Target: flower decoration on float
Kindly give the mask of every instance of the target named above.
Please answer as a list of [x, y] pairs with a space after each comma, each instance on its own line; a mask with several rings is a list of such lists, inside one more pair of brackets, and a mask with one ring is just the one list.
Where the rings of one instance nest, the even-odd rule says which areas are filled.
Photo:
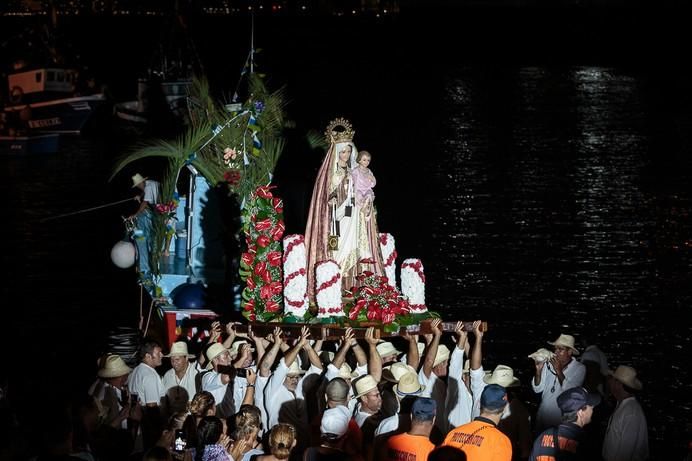
[[242, 211], [243, 227], [247, 249], [241, 256], [240, 267], [240, 275], [246, 286], [242, 293], [242, 314], [250, 321], [269, 321], [280, 317], [283, 312], [283, 295], [281, 243], [285, 228], [283, 217], [283, 201], [272, 194], [273, 186], [260, 186], [251, 195]]
[[356, 277], [358, 285], [345, 292], [344, 309], [350, 321], [355, 325], [371, 322], [381, 324], [385, 332], [397, 332], [401, 326], [410, 324], [409, 319], [409, 300], [390, 284], [387, 276], [382, 276], [366, 271]]

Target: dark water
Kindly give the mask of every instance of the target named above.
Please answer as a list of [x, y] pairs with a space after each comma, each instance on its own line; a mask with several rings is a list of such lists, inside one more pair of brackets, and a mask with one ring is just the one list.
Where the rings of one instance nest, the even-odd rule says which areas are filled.
[[[321, 131], [331, 118], [342, 115], [354, 121], [357, 146], [372, 151], [380, 228], [395, 235], [400, 258], [421, 257], [427, 274], [427, 304], [448, 318], [488, 320], [485, 366], [511, 364], [526, 384], [532, 369], [527, 355], [562, 333], [593, 336], [614, 365], [629, 364], [638, 369], [646, 390], [641, 395], [649, 419], [654, 458], [679, 459], [690, 436], [690, 325], [692, 234], [692, 163], [690, 82], [678, 68], [660, 63], [650, 48], [639, 46], [640, 55], [623, 45], [631, 26], [586, 32], [566, 43], [563, 54], [551, 54], [549, 46], [532, 47], [540, 41], [539, 18], [511, 27], [511, 15], [502, 16], [494, 29], [486, 16], [471, 29], [472, 17], [459, 18], [460, 30], [428, 24], [421, 29], [409, 18], [391, 22], [258, 22], [259, 58], [273, 85], [288, 84], [289, 114], [297, 123], [276, 172], [276, 182], [285, 198], [288, 232], [302, 232], [313, 179], [321, 159], [305, 149], [301, 134], [310, 129]], [[136, 326], [140, 308], [139, 293], [133, 274], [113, 267], [108, 250], [124, 233], [119, 216], [131, 211], [125, 205], [41, 223], [40, 219], [115, 201], [125, 197], [130, 184], [125, 175], [108, 182], [114, 159], [137, 139], [110, 125], [83, 139], [66, 139], [58, 156], [2, 159], [0, 194], [8, 199], [2, 262], [8, 280], [2, 287], [6, 317], [8, 370], [40, 364], [50, 379], [81, 385], [90, 377], [106, 331], [114, 325]], [[218, 20], [200, 32], [198, 50], [215, 85], [232, 89], [246, 52], [247, 23]], [[131, 52], [140, 38], [151, 50], [156, 37], [152, 23], [128, 41], [84, 49], [117, 98], [133, 95], [133, 80], [149, 54]], [[76, 38], [98, 41], [118, 27], [94, 21], [69, 30]], [[570, 32], [583, 30], [583, 18], [564, 24]], [[482, 53], [480, 40], [491, 50]], [[550, 31], [562, 30], [555, 21]]]

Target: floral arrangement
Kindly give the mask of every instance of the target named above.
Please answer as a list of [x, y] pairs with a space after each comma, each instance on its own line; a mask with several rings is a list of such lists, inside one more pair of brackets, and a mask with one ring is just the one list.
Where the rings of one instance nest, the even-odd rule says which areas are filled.
[[410, 301], [410, 308], [412, 313], [422, 314], [428, 311], [425, 301], [425, 278], [423, 265], [420, 259], [410, 258], [404, 261], [401, 267], [401, 287], [404, 294]]
[[163, 218], [165, 225], [165, 233], [168, 237], [175, 235], [175, 229], [176, 213], [179, 203], [179, 197], [177, 193], [174, 193], [172, 200], [165, 203], [156, 204], [154, 207], [157, 213]]
[[388, 233], [379, 233], [379, 241], [384, 263], [385, 274], [390, 285], [394, 287], [396, 286], [396, 267], [395, 262], [398, 255], [395, 246], [395, 241], [392, 235]]
[[306, 262], [305, 240], [303, 235], [294, 234], [285, 237], [283, 245], [284, 249], [283, 259], [284, 281], [284, 295], [285, 311], [288, 317], [292, 317], [296, 319], [302, 319], [308, 311], [309, 304], [307, 295]]
[[340, 267], [334, 260], [326, 260], [315, 265], [315, 272], [316, 284], [317, 284], [315, 297], [318, 305], [318, 318], [325, 321], [333, 317], [336, 318], [345, 316], [342, 307], [342, 281]]
[[247, 251], [241, 255], [240, 270], [240, 275], [246, 286], [242, 293], [242, 306], [243, 314], [249, 321], [269, 321], [282, 315], [283, 307], [282, 260], [281, 243], [285, 228], [283, 220], [283, 204], [281, 199], [273, 196], [271, 191], [275, 186], [260, 186], [250, 196], [242, 212], [243, 227], [246, 239]]
[[377, 275], [369, 271], [367, 271], [357, 276], [358, 286], [352, 288], [347, 294], [344, 305], [344, 310], [352, 322], [381, 322], [385, 332], [397, 332], [401, 326], [405, 324], [410, 310], [408, 299], [400, 294], [396, 288], [391, 286], [387, 277]]

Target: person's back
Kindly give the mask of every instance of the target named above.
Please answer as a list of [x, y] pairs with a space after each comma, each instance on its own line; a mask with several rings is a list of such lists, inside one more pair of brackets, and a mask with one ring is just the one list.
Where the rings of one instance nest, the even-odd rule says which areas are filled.
[[402, 460], [411, 461], [426, 461], [429, 454], [436, 446], [429, 440], [429, 437], [421, 435], [414, 435], [407, 433], [403, 433], [391, 437], [388, 441], [387, 460], [392, 461], [398, 461]]

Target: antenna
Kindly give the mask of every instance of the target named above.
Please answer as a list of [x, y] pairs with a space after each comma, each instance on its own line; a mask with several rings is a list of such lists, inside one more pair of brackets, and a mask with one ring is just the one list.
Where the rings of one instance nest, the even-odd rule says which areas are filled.
[[254, 5], [251, 11], [251, 36], [250, 59], [250, 74], [254, 73], [254, 28], [255, 10]]

